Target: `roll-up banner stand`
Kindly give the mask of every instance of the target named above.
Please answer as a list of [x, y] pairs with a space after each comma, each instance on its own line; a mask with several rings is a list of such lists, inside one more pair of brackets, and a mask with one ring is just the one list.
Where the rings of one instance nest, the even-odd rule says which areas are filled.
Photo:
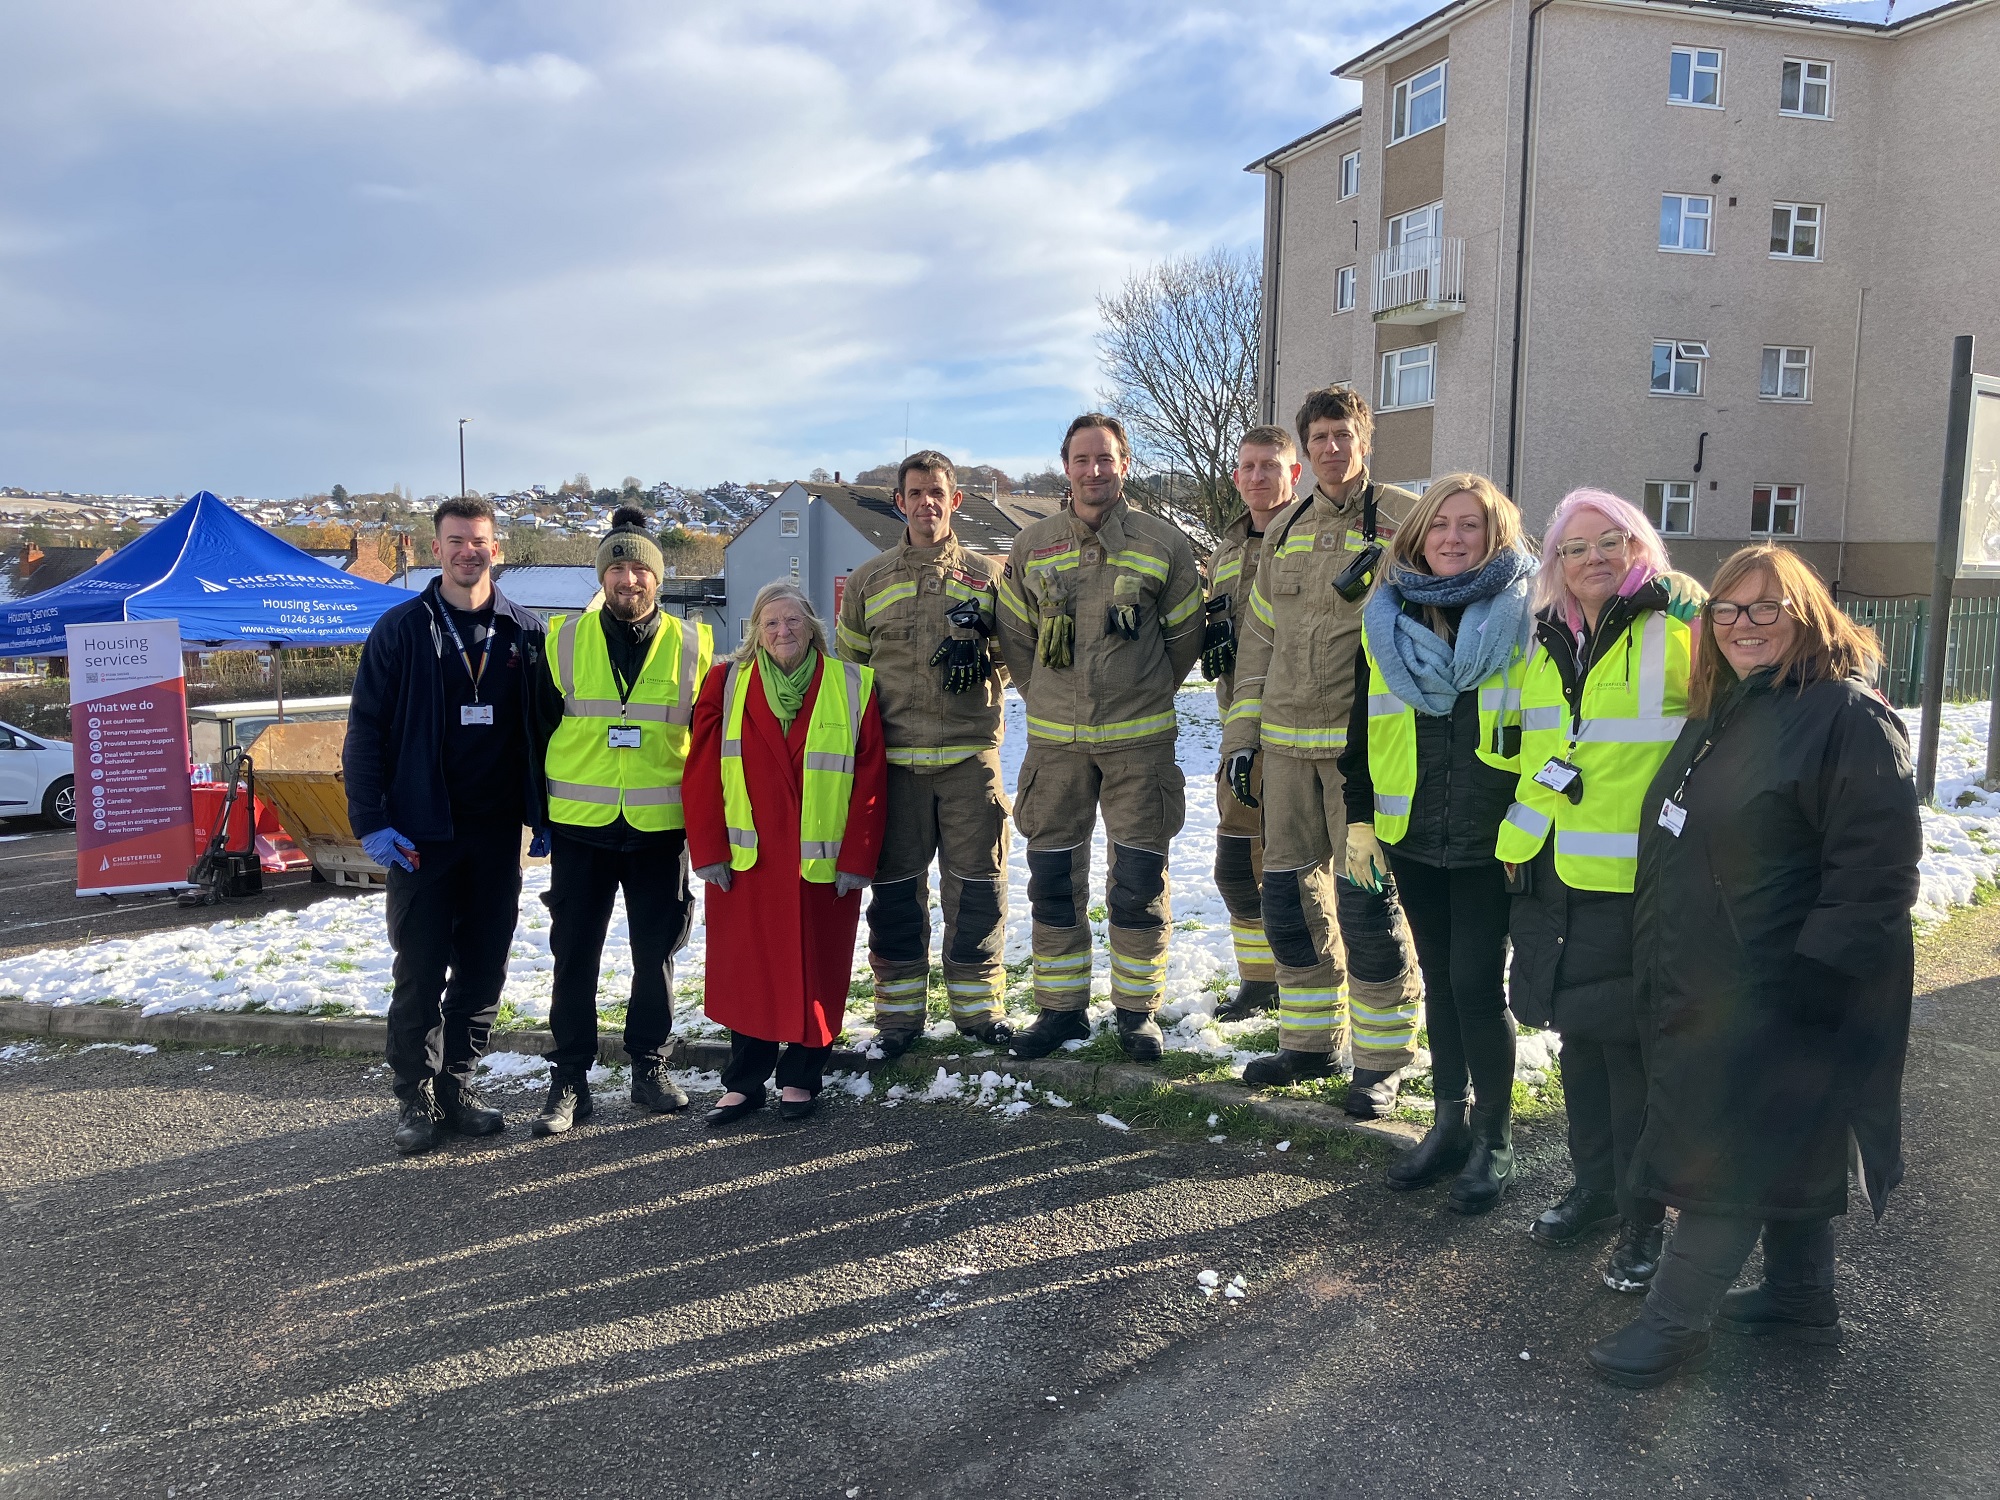
[[74, 757], [78, 896], [167, 891], [185, 887], [194, 852], [185, 682], [176, 619], [66, 626], [71, 697], [71, 737]]

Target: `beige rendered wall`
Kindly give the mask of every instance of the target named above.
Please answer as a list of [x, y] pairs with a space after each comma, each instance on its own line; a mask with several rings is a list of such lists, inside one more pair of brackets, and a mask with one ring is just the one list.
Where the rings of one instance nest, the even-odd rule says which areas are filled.
[[[1277, 165], [1285, 180], [1274, 420], [1288, 429], [1306, 391], [1351, 377], [1353, 329], [1366, 323], [1366, 257], [1352, 251], [1358, 204], [1365, 201], [1368, 190], [1365, 170], [1362, 197], [1338, 201], [1339, 159], [1360, 143], [1360, 121]], [[1355, 312], [1333, 314], [1334, 275], [1339, 266], [1359, 263]]]

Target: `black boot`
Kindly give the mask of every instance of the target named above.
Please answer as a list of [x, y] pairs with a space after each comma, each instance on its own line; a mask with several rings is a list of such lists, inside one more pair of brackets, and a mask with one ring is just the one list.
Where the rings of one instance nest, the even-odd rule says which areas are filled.
[[1460, 1171], [1472, 1149], [1472, 1134], [1469, 1127], [1466, 1100], [1436, 1100], [1434, 1124], [1419, 1144], [1390, 1166], [1385, 1173], [1386, 1185], [1401, 1192], [1421, 1188]]
[[884, 1060], [893, 1061], [904, 1055], [920, 1037], [918, 1031], [897, 1029], [879, 1031], [874, 1045], [881, 1053]]
[[1708, 1332], [1683, 1328], [1648, 1310], [1625, 1328], [1591, 1346], [1587, 1353], [1588, 1360], [1604, 1378], [1624, 1387], [1642, 1389], [1659, 1385], [1679, 1375], [1699, 1370], [1709, 1361], [1712, 1339]]
[[1628, 1221], [1623, 1224], [1603, 1277], [1604, 1284], [1612, 1290], [1627, 1293], [1643, 1293], [1651, 1286], [1663, 1256], [1666, 1232], [1664, 1221], [1648, 1225]]
[[1394, 1111], [1402, 1075], [1401, 1070], [1384, 1071], [1355, 1067], [1343, 1107], [1346, 1113], [1356, 1118], [1369, 1120], [1386, 1118]]
[[654, 1113], [671, 1113], [688, 1108], [689, 1096], [674, 1083], [657, 1059], [634, 1060], [632, 1067], [631, 1100], [635, 1104]]
[[402, 1155], [415, 1155], [432, 1149], [442, 1141], [444, 1131], [432, 1080], [425, 1079], [414, 1085], [399, 1086], [398, 1092], [401, 1100], [399, 1123], [393, 1137], [395, 1149]]
[[1714, 1324], [1718, 1330], [1741, 1335], [1782, 1337], [1796, 1341], [1820, 1345], [1839, 1345], [1843, 1336], [1837, 1307], [1830, 1292], [1800, 1303], [1777, 1295], [1768, 1284], [1755, 1287], [1735, 1289], [1725, 1293]]
[[1282, 1048], [1275, 1054], [1254, 1058], [1246, 1065], [1242, 1076], [1245, 1083], [1253, 1087], [1274, 1087], [1295, 1084], [1308, 1079], [1335, 1076], [1338, 1070], [1332, 1053], [1309, 1052]]
[[1221, 1023], [1247, 1020], [1276, 1008], [1279, 999], [1278, 988], [1275, 980], [1243, 980], [1234, 994], [1214, 1012], [1214, 1019]]
[[1550, 1246], [1564, 1246], [1575, 1242], [1593, 1230], [1618, 1219], [1619, 1211], [1615, 1195], [1580, 1186], [1574, 1187], [1555, 1204], [1544, 1210], [1530, 1226], [1529, 1233], [1538, 1243]]
[[1117, 1036], [1122, 1049], [1131, 1061], [1145, 1064], [1158, 1063], [1164, 1049], [1164, 1035], [1151, 1012], [1132, 1011], [1114, 1007]]
[[959, 1027], [960, 1033], [967, 1038], [996, 1046], [1004, 1045], [1010, 1042], [1015, 1034], [1011, 1024], [1002, 1018]]
[[1061, 1011], [1042, 1008], [1030, 1028], [1013, 1038], [1010, 1049], [1013, 1056], [1032, 1059], [1049, 1056], [1069, 1040], [1088, 1040], [1091, 1028], [1085, 1011]]
[[470, 1082], [446, 1073], [438, 1078], [436, 1092], [437, 1100], [445, 1128], [469, 1136], [485, 1136], [504, 1131], [504, 1116], [500, 1110], [487, 1105]]
[[568, 1132], [574, 1124], [589, 1118], [594, 1111], [585, 1069], [557, 1069], [553, 1073], [549, 1092], [541, 1112], [530, 1124], [530, 1133], [535, 1136], [546, 1136]]
[[1446, 1205], [1456, 1212], [1469, 1215], [1487, 1212], [1499, 1201], [1516, 1178], [1516, 1166], [1511, 1136], [1511, 1102], [1494, 1107], [1478, 1105], [1471, 1112], [1471, 1131], [1474, 1144], [1468, 1160], [1450, 1189]]

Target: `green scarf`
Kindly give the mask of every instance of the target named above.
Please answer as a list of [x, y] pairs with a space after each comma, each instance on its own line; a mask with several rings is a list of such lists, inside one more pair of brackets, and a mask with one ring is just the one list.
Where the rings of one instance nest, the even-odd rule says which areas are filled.
[[769, 708], [787, 734], [801, 707], [805, 694], [811, 685], [818, 663], [818, 651], [810, 647], [796, 668], [787, 673], [763, 647], [757, 649], [759, 675]]

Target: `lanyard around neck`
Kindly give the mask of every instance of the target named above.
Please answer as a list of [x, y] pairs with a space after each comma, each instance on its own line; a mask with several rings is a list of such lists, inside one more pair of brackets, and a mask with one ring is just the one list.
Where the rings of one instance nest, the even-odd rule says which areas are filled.
[[497, 615], [493, 624], [489, 626], [481, 648], [478, 664], [475, 670], [471, 654], [457, 631], [450, 607], [441, 603], [441, 611], [443, 622], [471, 682], [473, 703], [478, 704], [483, 675], [490, 661], [497, 633]]

